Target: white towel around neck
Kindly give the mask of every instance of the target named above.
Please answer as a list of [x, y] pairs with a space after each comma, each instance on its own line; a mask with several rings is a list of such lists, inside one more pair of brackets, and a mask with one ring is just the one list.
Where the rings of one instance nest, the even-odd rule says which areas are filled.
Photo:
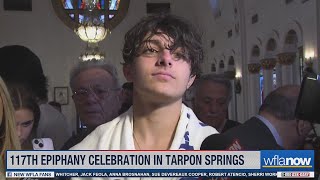
[[[131, 107], [128, 111], [111, 121], [98, 127], [81, 142], [70, 149], [71, 150], [136, 150], [134, 145], [133, 130], [133, 112]], [[205, 138], [212, 134], [219, 133], [216, 129], [201, 122], [195, 115], [192, 110], [183, 104], [181, 109], [181, 113], [180, 117], [173, 141], [171, 145], [170, 150], [199, 150], [202, 143]], [[87, 179], [128, 179], [132, 180], [137, 179], [151, 179], [149, 178], [84, 178]], [[157, 179], [169, 179], [167, 178], [154, 178]], [[180, 179], [178, 178], [168, 178], [171, 179]], [[75, 180], [79, 178], [71, 178]]]

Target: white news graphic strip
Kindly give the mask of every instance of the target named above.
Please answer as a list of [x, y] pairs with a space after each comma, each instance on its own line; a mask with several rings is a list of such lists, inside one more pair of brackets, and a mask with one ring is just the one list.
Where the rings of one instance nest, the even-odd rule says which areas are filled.
[[182, 152], [176, 151], [114, 151], [7, 151], [7, 170], [35, 170], [40, 169], [44, 170], [65, 169], [260, 169], [260, 151], [186, 151]]
[[277, 178], [314, 178], [314, 172], [307, 172], [305, 171], [301, 172], [288, 171], [284, 172], [277, 172]]
[[46, 172], [42, 171], [40, 172], [32, 171], [26, 172], [28, 171], [20, 171], [8, 172], [7, 170], [6, 174], [6, 178], [29, 178], [27, 177], [32, 178], [51, 178], [55, 177], [54, 172]]

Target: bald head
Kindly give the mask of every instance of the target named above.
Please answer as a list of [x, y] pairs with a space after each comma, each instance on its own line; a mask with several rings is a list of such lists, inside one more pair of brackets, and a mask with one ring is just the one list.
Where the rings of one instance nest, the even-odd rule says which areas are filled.
[[287, 86], [280, 87], [275, 90], [274, 93], [276, 93], [280, 95], [282, 95], [289, 98], [290, 97], [295, 97], [297, 98], [299, 94], [300, 90], [300, 86], [296, 85], [285, 85]]
[[294, 120], [295, 118], [295, 109], [299, 94], [300, 90], [300, 86], [296, 85], [289, 85], [278, 88], [270, 93], [265, 99], [262, 104], [259, 110], [259, 114], [263, 113], [261, 112], [266, 112], [274, 116], [275, 117], [280, 120]]

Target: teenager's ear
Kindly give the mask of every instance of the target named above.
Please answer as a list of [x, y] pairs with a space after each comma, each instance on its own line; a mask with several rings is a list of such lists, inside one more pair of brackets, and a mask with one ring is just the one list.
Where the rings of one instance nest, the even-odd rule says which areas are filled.
[[192, 85], [196, 77], [196, 75], [192, 75], [194, 76], [190, 76], [187, 86], [187, 89]]
[[132, 78], [133, 80], [132, 76], [133, 72], [132, 74], [132, 64], [124, 64], [123, 67], [123, 72], [125, 77], [128, 82], [132, 82]]

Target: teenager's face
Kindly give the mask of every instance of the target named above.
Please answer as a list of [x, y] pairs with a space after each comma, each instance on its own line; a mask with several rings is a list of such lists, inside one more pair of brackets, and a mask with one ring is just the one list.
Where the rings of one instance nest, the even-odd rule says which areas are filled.
[[193, 82], [195, 77], [191, 77], [191, 70], [190, 65], [187, 61], [187, 57], [181, 48], [177, 48], [175, 51], [171, 51], [167, 48], [172, 45], [172, 39], [163, 34], [158, 34], [145, 41], [144, 45], [141, 46], [139, 56], [135, 58], [133, 63], [124, 68], [126, 78], [134, 83], [134, 91], [145, 99], [148, 99], [156, 101], [161, 101], [165, 102], [169, 100], [181, 100], [182, 97], [187, 88], [189, 88]]
[[31, 133], [34, 123], [34, 115], [32, 111], [28, 109], [23, 108], [15, 111], [16, 127], [18, 137], [20, 141], [20, 144], [22, 144], [27, 140]]

